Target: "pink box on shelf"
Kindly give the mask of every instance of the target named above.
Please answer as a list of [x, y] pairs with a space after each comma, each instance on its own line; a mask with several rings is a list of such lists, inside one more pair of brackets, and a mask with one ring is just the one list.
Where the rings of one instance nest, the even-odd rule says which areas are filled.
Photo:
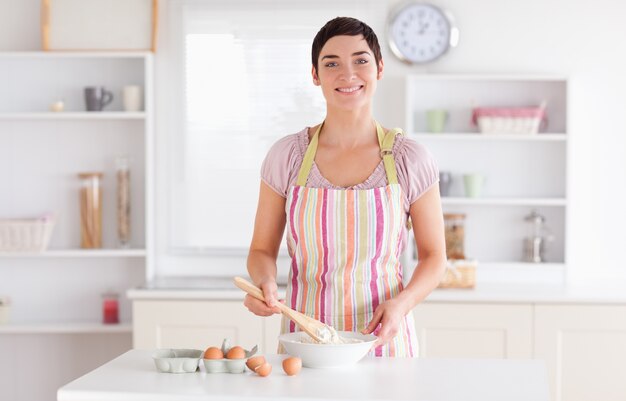
[[473, 109], [472, 118], [472, 123], [479, 127], [481, 133], [486, 134], [536, 134], [547, 125], [547, 119], [545, 109], [545, 101], [540, 106], [534, 107], [479, 107]]

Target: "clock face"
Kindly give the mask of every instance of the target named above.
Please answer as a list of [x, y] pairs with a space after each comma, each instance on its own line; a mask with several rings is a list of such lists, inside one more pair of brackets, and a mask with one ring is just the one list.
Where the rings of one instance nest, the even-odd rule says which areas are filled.
[[445, 53], [450, 47], [456, 44], [457, 32], [448, 16], [440, 9], [432, 5], [423, 3], [414, 3], [404, 7], [392, 17], [389, 27], [390, 46], [394, 54], [404, 61], [412, 63], [425, 63], [435, 60]]

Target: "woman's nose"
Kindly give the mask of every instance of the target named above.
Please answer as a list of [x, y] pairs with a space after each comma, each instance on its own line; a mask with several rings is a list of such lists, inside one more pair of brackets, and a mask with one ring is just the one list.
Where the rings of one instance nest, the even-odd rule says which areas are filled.
[[352, 65], [349, 64], [342, 69], [341, 73], [340, 78], [348, 81], [352, 80], [355, 76], [355, 70]]

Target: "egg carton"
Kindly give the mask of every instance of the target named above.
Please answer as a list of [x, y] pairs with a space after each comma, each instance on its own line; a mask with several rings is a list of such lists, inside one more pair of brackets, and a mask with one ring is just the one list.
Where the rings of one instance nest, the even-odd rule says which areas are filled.
[[[256, 345], [249, 350], [244, 349], [245, 354], [245, 358], [237, 359], [229, 359], [225, 358], [219, 359], [202, 359], [205, 369], [207, 373], [244, 373], [246, 366], [245, 364], [247, 359], [256, 354], [258, 350], [258, 346]], [[228, 339], [224, 339], [221, 348], [223, 354], [226, 355], [231, 348], [230, 343]]]
[[203, 355], [203, 351], [194, 349], [158, 349], [153, 354], [153, 358], [157, 371], [164, 373], [191, 373], [196, 372], [199, 366], [199, 361]]

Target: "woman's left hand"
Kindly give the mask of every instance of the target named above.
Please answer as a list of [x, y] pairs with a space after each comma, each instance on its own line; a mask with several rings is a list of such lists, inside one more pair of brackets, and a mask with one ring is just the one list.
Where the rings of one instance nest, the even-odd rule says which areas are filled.
[[374, 345], [374, 347], [386, 344], [388, 342], [397, 335], [400, 328], [401, 322], [404, 318], [407, 312], [405, 304], [398, 297], [379, 304], [375, 311], [372, 319], [367, 326], [361, 333], [365, 334], [369, 334], [375, 331], [378, 338]]

